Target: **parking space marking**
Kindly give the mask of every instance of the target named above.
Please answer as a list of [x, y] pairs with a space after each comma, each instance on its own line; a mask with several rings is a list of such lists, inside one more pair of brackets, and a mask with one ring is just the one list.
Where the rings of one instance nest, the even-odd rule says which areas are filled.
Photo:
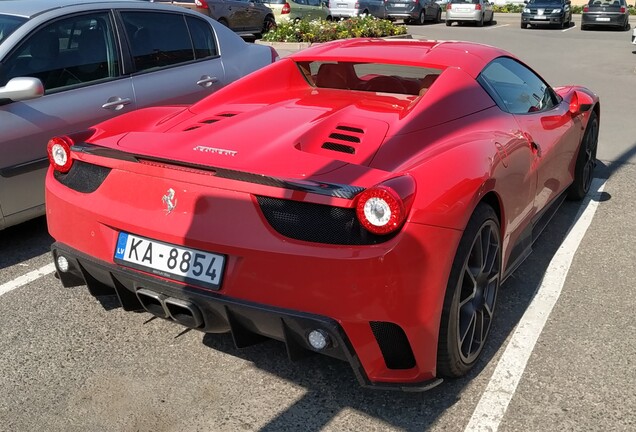
[[501, 24], [503, 25], [500, 25], [490, 26], [485, 29], [488, 30], [500, 28], [510, 26], [510, 24]]
[[552, 310], [560, 295], [574, 256], [596, 212], [605, 183], [605, 179], [594, 179], [589, 193], [578, 212], [574, 224], [551, 261], [540, 285], [537, 289], [534, 297], [518, 324], [498, 363], [485, 391], [479, 401], [464, 432], [486, 431], [496, 432], [504, 416], [527, 364], [528, 360]]
[[569, 27], [566, 29], [560, 30], [563, 32], [565, 32], [573, 29], [576, 28], [576, 24], [572, 25], [574, 26]]
[[54, 272], [55, 270], [55, 265], [51, 263], [46, 265], [10, 281], [0, 285], [0, 296], [5, 294], [13, 290], [21, 287], [42, 277]]

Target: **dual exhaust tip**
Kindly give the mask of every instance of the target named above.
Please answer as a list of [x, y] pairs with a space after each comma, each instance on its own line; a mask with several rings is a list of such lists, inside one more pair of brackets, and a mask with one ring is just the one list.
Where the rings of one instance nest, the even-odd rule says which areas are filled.
[[202, 326], [203, 322], [202, 315], [198, 307], [188, 301], [171, 297], [143, 288], [136, 291], [136, 295], [145, 310], [158, 317], [174, 321], [189, 328], [198, 328]]

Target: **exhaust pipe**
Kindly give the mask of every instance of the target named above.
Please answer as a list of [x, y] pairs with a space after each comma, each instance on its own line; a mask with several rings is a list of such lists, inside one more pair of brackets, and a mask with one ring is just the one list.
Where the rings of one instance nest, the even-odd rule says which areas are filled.
[[167, 296], [142, 288], [136, 291], [137, 297], [144, 308], [146, 310], [156, 316], [166, 319], [170, 317], [169, 313], [164, 306], [164, 300]]
[[165, 299], [164, 306], [173, 320], [189, 328], [199, 328], [203, 323], [202, 315], [199, 309], [195, 305], [190, 302], [170, 297]]
[[142, 288], [136, 291], [137, 297], [145, 310], [160, 318], [171, 319], [184, 326], [191, 328], [199, 328], [203, 323], [203, 319], [199, 308], [189, 301], [179, 299], [166, 296], [144, 288]]

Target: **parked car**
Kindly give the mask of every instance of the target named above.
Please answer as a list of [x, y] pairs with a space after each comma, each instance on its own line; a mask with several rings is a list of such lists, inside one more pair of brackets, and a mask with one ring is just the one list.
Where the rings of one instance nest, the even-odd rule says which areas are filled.
[[530, 26], [544, 26], [548, 25], [557, 26], [564, 28], [569, 28], [572, 22], [571, 0], [525, 0], [524, 2], [526, 5], [522, 11], [520, 28], [524, 29]]
[[262, 0], [151, 0], [155, 2], [167, 3], [191, 9], [209, 16], [239, 34], [244, 35], [254, 35], [258, 37], [274, 28], [276, 24], [274, 14], [272, 10], [264, 4]]
[[331, 14], [328, 5], [328, 1], [324, 0], [264, 0], [264, 4], [273, 11], [277, 23], [285, 22], [302, 19], [312, 20], [317, 19], [331, 20]]
[[635, 44], [636, 46], [636, 28], [635, 28], [632, 33], [632, 37], [631, 38], [632, 44]]
[[1, 2], [0, 23], [0, 183], [0, 229], [7, 227], [44, 214], [44, 181], [47, 165], [46, 143], [51, 136], [86, 127], [119, 114], [150, 105], [193, 103], [230, 82], [273, 61], [278, 54], [270, 48], [246, 43], [238, 36], [211, 19], [185, 9], [146, 2], [85, 0], [79, 4], [74, 0], [8, 1]]
[[534, 241], [564, 198], [582, 199], [590, 189], [596, 158], [600, 113], [598, 97], [581, 86], [550, 87], [541, 77], [507, 51], [474, 43], [356, 38], [325, 43], [302, 50], [235, 82], [190, 107], [149, 108], [114, 118], [79, 133], [54, 137], [49, 141], [50, 167], [46, 182], [47, 219], [57, 273], [64, 287], [87, 284], [92, 295], [116, 294], [124, 310], [141, 310], [207, 333], [231, 332], [238, 348], [268, 337], [285, 342], [291, 358], [312, 351], [347, 361], [363, 386], [423, 391], [439, 383], [441, 378], [467, 374], [483, 352], [495, 313], [498, 288], [530, 252]]
[[450, 0], [446, 5], [446, 11], [445, 22], [446, 26], [451, 26], [453, 22], [462, 23], [472, 22], [481, 27], [485, 23], [492, 24], [494, 17], [493, 3], [486, 0]]
[[414, 23], [422, 25], [427, 21], [432, 21], [437, 23], [441, 22], [442, 11], [441, 6], [432, 0], [387, 0], [386, 7], [387, 18], [392, 19], [403, 19], [406, 24]]
[[371, 15], [380, 18], [386, 18], [387, 14], [384, 0], [329, 0], [329, 7], [332, 18], [345, 18], [363, 15]]
[[625, 0], [590, 0], [588, 4], [584, 6], [582, 11], [581, 30], [586, 30], [592, 27], [600, 26], [617, 28], [626, 31], [630, 29], [629, 18], [629, 10]]

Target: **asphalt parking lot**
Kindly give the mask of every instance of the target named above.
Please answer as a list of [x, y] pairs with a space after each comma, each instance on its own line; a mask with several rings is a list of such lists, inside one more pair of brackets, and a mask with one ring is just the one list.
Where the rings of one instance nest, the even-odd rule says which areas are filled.
[[[51, 242], [43, 218], [0, 232], [0, 431], [295, 431], [463, 431], [472, 430], [529, 431], [627, 431], [636, 429], [636, 329], [635, 262], [636, 224], [636, 123], [632, 119], [636, 88], [636, 55], [628, 32], [602, 30], [581, 32], [578, 15], [570, 29], [519, 29], [519, 15], [495, 14], [496, 24], [482, 27], [435, 24], [408, 27], [413, 37], [444, 40], [470, 40], [499, 46], [522, 58], [553, 85], [584, 84], [601, 97], [602, 108], [596, 189], [584, 206], [566, 202], [535, 246], [535, 251], [502, 288], [490, 347], [476, 369], [464, 379], [446, 382], [429, 392], [418, 394], [361, 390], [347, 364], [318, 355], [293, 363], [288, 361], [283, 344], [274, 341], [237, 351], [228, 335], [204, 335], [143, 314], [125, 313], [111, 300], [96, 301], [83, 288], [64, 289], [51, 273], [22, 284], [18, 279], [51, 263], [48, 251]], [[539, 329], [535, 344], [524, 330]], [[511, 367], [503, 372], [497, 366], [511, 360]], [[517, 355], [526, 347], [527, 362]], [[553, 281], [563, 277], [562, 287]]]

